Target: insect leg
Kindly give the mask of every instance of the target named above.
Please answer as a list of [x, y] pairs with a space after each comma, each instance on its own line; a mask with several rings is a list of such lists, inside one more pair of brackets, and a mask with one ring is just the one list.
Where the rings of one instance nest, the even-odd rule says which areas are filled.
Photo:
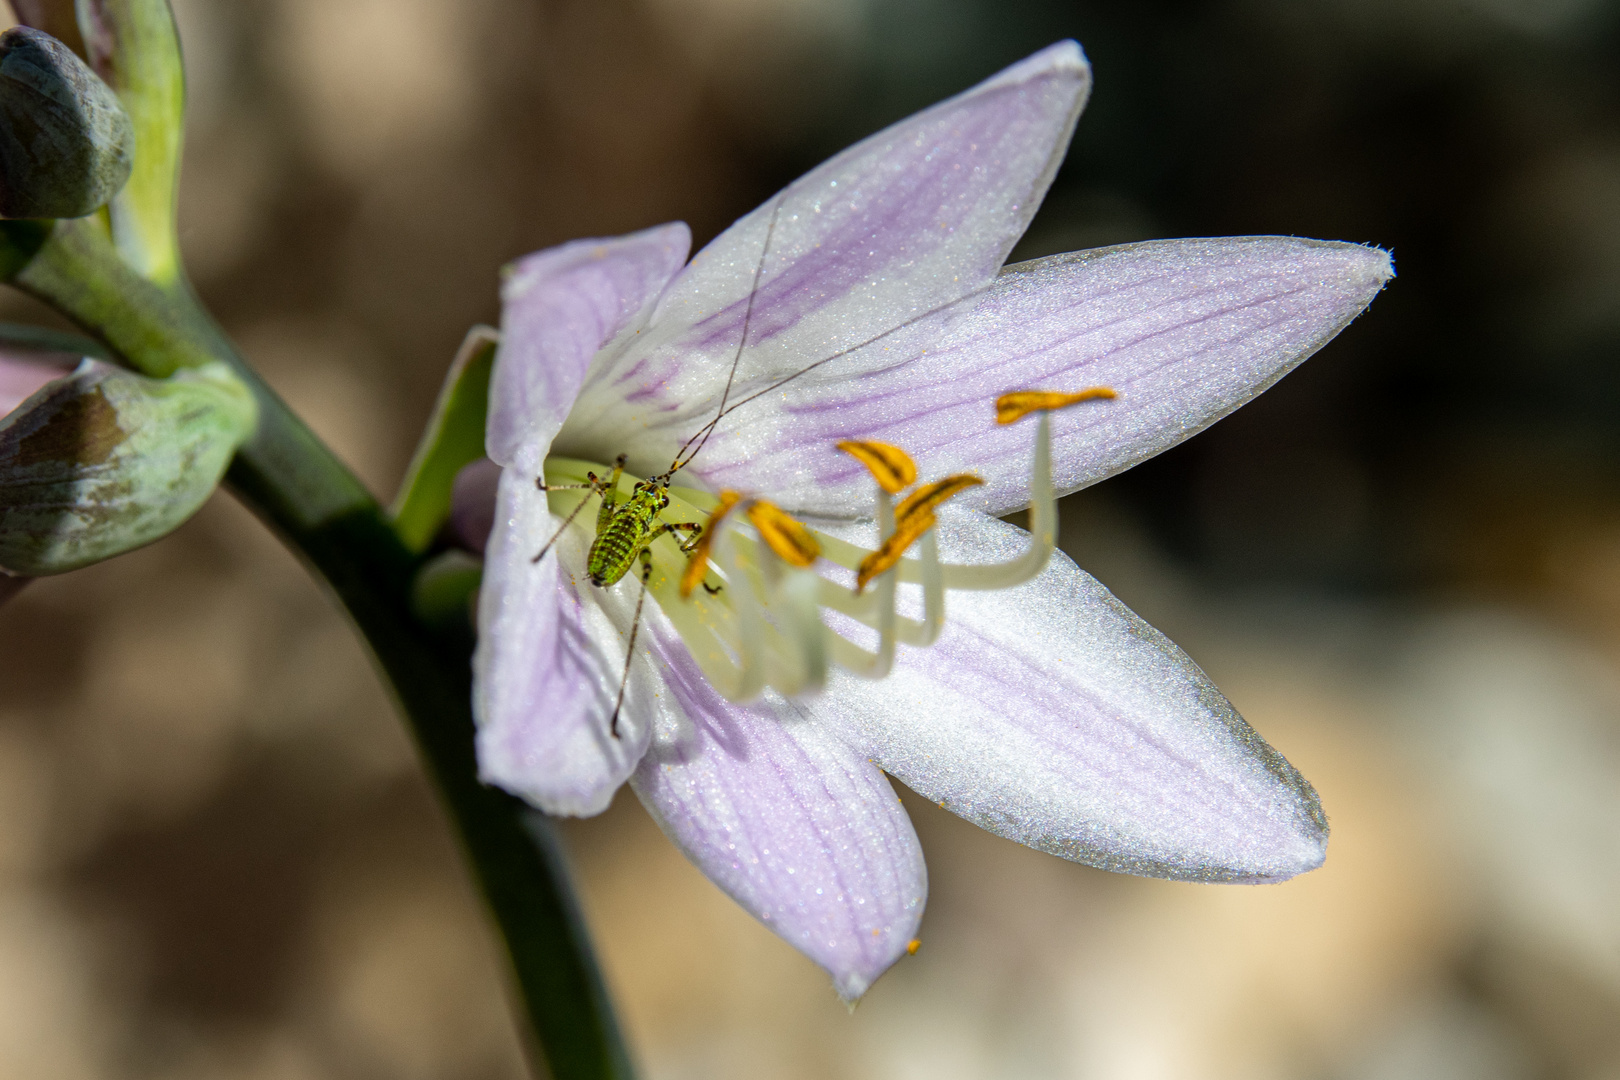
[[[669, 523], [660, 521], [659, 527], [650, 532], [645, 542], [650, 545], [653, 541], [666, 534], [684, 532], [688, 533], [687, 539], [678, 542], [679, 551], [688, 555], [697, 547], [704, 528], [702, 524], [694, 522], [683, 522]], [[723, 590], [721, 586], [710, 586], [706, 580], [700, 583], [709, 595], [716, 595]]]
[[[627, 460], [627, 455], [621, 454], [616, 458], [614, 471], [606, 482], [597, 481], [601, 500], [596, 526], [597, 533], [604, 531], [614, 516], [614, 511], [620, 500], [618, 488]], [[596, 480], [593, 473], [591, 479]]]
[[543, 475], [536, 477], [536, 486], [539, 491], [546, 492], [569, 490], [582, 490], [586, 489], [597, 490], [600, 484], [594, 473], [587, 473], [589, 481], [585, 483], [571, 484], [556, 484], [548, 485], [544, 480]]
[[616, 703], [610, 722], [610, 733], [613, 738], [619, 738], [617, 723], [625, 695], [643, 608], [653, 567], [651, 552], [643, 546], [640, 553], [642, 564], [641, 585], [628, 642], [626, 659]]
[[686, 539], [678, 541], [679, 548], [683, 554], [689, 554], [696, 548], [704, 528], [702, 524], [693, 522], [663, 524], [657, 534], [684, 532], [689, 533]]
[[[581, 490], [588, 489], [602, 495], [606, 506], [606, 496], [603, 492], [603, 482], [592, 471], [586, 474], [589, 482], [585, 484], [575, 484], [546, 486], [543, 482], [543, 476], [536, 479], [538, 489], [544, 492], [559, 490]], [[531, 563], [538, 564], [559, 538], [579, 515], [585, 506], [587, 498], [582, 498], [555, 534], [545, 543], [537, 554], [531, 559]], [[619, 468], [614, 474], [615, 483], [619, 475]], [[599, 531], [601, 514], [599, 513]]]

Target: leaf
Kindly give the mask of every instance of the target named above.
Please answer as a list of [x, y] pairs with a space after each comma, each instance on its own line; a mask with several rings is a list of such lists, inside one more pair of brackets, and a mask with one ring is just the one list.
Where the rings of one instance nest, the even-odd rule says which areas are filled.
[[499, 333], [489, 326], [476, 326], [469, 331], [447, 375], [434, 410], [391, 511], [394, 526], [406, 547], [416, 554], [426, 550], [449, 516], [454, 479], [461, 468], [483, 456], [489, 384]]

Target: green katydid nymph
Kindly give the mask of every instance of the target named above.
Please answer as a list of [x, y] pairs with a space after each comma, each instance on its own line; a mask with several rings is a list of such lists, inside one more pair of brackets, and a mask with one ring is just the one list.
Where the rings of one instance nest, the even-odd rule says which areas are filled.
[[[584, 484], [546, 485], [543, 475], [535, 480], [541, 491], [568, 490], [587, 490], [600, 497], [595, 536], [587, 553], [586, 574], [592, 586], [610, 588], [624, 578], [638, 557], [641, 563], [641, 588], [631, 626], [626, 666], [610, 726], [612, 737], [618, 738], [617, 721], [623, 701], [649, 579], [653, 570], [652, 543], [667, 534], [687, 534], [678, 544], [683, 553], [691, 553], [698, 544], [704, 526], [693, 522], [665, 522], [659, 515], [669, 504], [668, 488], [674, 474], [684, 462], [678, 460], [663, 473], [637, 482], [627, 497], [620, 492], [620, 481], [628, 458], [622, 454], [615, 460], [613, 473], [605, 480], [590, 471]], [[565, 530], [587, 503], [584, 498], [562, 525]], [[554, 536], [531, 561], [538, 563], [556, 542]], [[715, 593], [719, 589], [705, 584], [705, 588]]]

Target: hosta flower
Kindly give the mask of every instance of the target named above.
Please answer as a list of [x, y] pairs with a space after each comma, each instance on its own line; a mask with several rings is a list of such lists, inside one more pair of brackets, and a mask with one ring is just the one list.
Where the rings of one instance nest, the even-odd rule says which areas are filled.
[[[1280, 237], [1162, 241], [1080, 252], [1003, 268], [1061, 160], [1090, 84], [1080, 48], [1065, 41], [849, 149], [791, 185], [687, 262], [685, 225], [553, 248], [517, 262], [506, 281], [503, 337], [492, 385], [488, 453], [503, 468], [480, 605], [475, 698], [482, 775], [552, 814], [596, 814], [626, 779], [672, 840], [725, 892], [829, 971], [842, 995], [855, 998], [914, 940], [927, 888], [921, 851], [885, 771], [928, 799], [998, 834], [1066, 858], [1118, 871], [1197, 881], [1279, 881], [1322, 862], [1327, 828], [1314, 791], [1244, 721], [1192, 661], [1060, 553], [1028, 563], [1032, 537], [996, 517], [1036, 501], [1036, 534], [1053, 524], [1040, 487], [1072, 492], [1160, 452], [1243, 404], [1329, 340], [1364, 308], [1393, 272], [1381, 250]], [[629, 484], [672, 469], [662, 522], [699, 522], [736, 501], [713, 541], [709, 589], [679, 596], [689, 529], [653, 542], [646, 603], [619, 702], [642, 577], [638, 561], [612, 586], [594, 585], [585, 565], [606, 480], [621, 454]], [[855, 597], [851, 568], [892, 526], [870, 471], [837, 444], [851, 440], [904, 449], [927, 481], [968, 472], [983, 480], [932, 511], [908, 556]], [[1078, 392], [1096, 386], [1114, 392], [1043, 418], [998, 425], [994, 401], [1014, 391]], [[826, 558], [799, 570], [766, 543], [777, 511], [809, 525]], [[935, 609], [917, 585], [943, 560], [944, 627], [932, 645], [892, 644], [902, 619], [911, 641], [926, 642]], [[1036, 461], [1049, 422], [1049, 465]]]

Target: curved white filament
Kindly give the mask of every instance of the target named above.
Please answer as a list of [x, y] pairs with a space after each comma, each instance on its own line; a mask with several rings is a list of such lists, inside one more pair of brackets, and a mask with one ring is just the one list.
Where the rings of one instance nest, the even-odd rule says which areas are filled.
[[[1030, 485], [1030, 545], [1021, 555], [1004, 563], [985, 565], [942, 564], [933, 528], [921, 534], [914, 557], [901, 558], [860, 594], [810, 570], [788, 566], [742, 522], [723, 521], [710, 546], [712, 569], [722, 582], [719, 592], [698, 591], [688, 598], [679, 597], [678, 584], [685, 557], [671, 536], [652, 542], [654, 572], [647, 585], [715, 690], [730, 701], [747, 701], [772, 688], [788, 697], [813, 692], [825, 684], [829, 664], [835, 664], [862, 678], [882, 679], [892, 671], [899, 642], [922, 648], [935, 643], [944, 627], [947, 589], [991, 590], [1014, 586], [1037, 576], [1056, 547], [1058, 522], [1052, 478], [1049, 417], [1044, 411], [1038, 417]], [[712, 494], [686, 488], [670, 488], [671, 503], [660, 515], [666, 522], [701, 521], [718, 502]], [[851, 571], [873, 552], [813, 529], [826, 559]], [[877, 649], [866, 649], [824, 624], [824, 607], [878, 632]], [[547, 481], [555, 485], [581, 482], [596, 465], [566, 459], [547, 461]], [[902, 618], [896, 610], [899, 583], [922, 585], [922, 619]], [[878, 487], [875, 504], [880, 546], [897, 528], [891, 496]], [[551, 494], [565, 513], [595, 493], [558, 490]], [[620, 490], [627, 493], [636, 480], [625, 475]]]

